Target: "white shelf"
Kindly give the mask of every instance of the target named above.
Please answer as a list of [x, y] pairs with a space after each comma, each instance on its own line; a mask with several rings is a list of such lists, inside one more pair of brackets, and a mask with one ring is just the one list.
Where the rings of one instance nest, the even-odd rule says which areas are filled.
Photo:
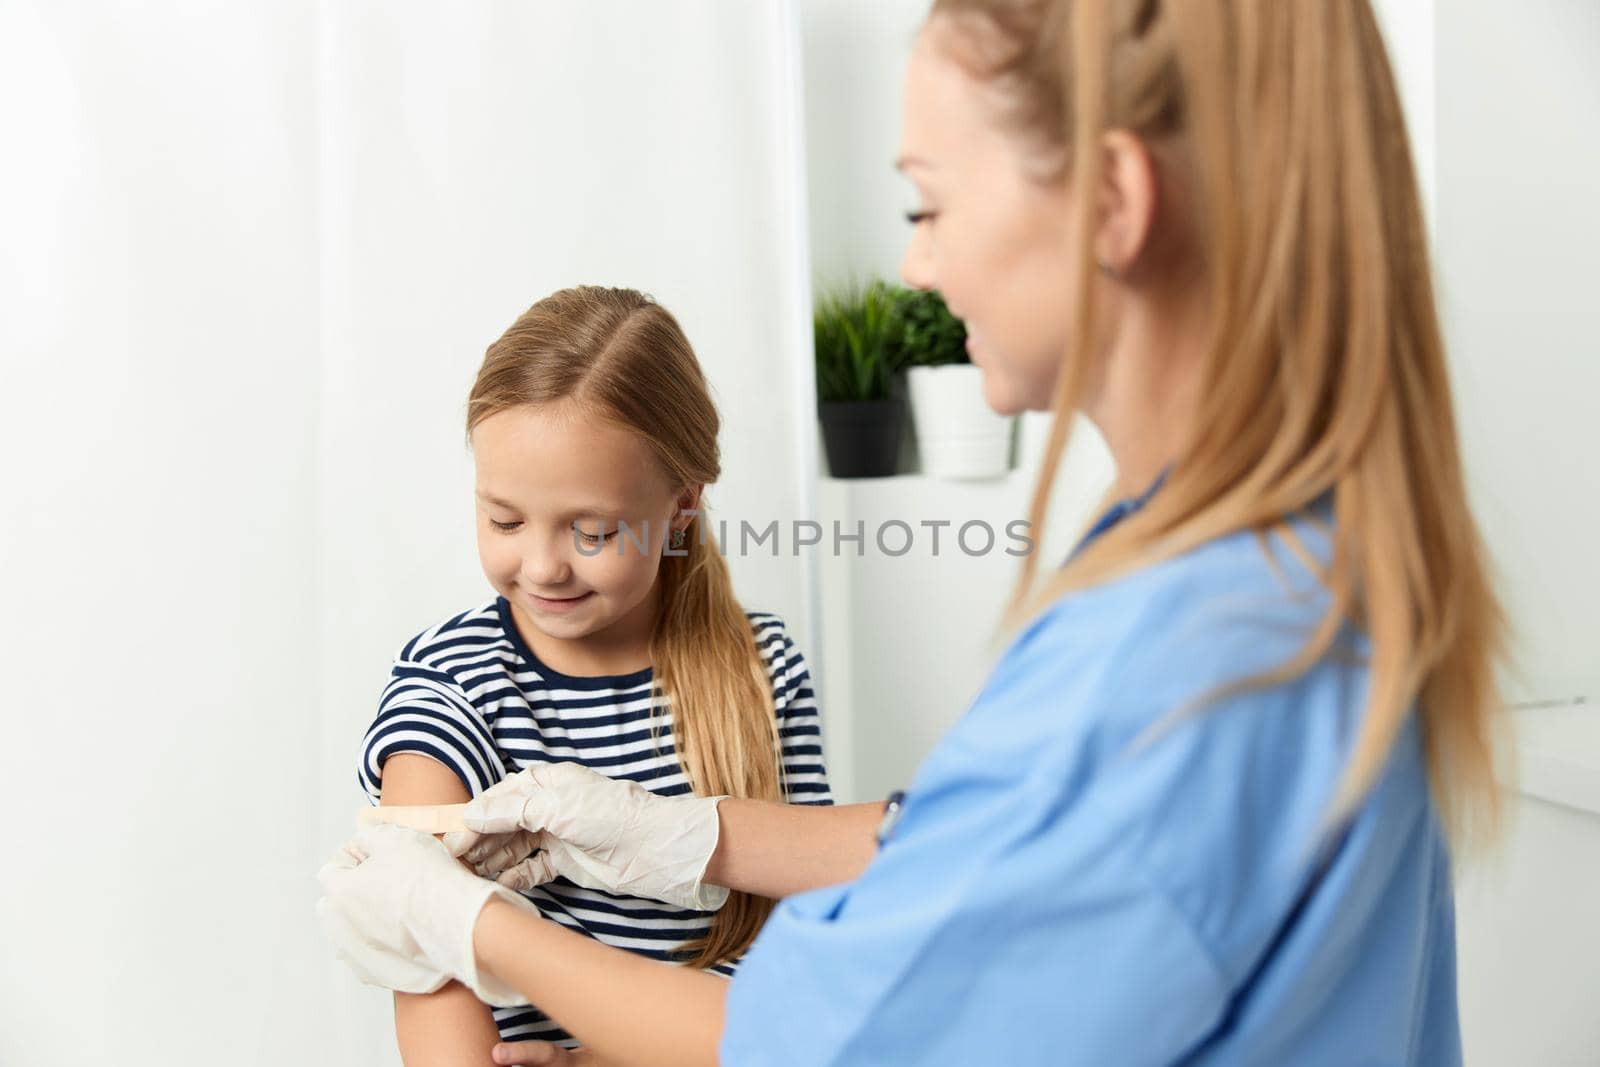
[[1513, 710], [1514, 779], [1507, 783], [1530, 797], [1600, 815], [1600, 704], [1576, 702], [1545, 707], [1520, 708]]

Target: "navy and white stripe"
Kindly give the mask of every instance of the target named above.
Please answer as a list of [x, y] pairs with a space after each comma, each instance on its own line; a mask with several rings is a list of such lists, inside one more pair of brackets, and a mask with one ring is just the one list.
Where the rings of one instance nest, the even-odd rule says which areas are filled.
[[[420, 633], [399, 650], [376, 717], [363, 741], [359, 781], [373, 804], [381, 797], [381, 769], [388, 757], [401, 752], [426, 755], [451, 768], [472, 796], [531, 763], [575, 761], [614, 778], [634, 780], [661, 796], [693, 792], [675, 752], [668, 704], [651, 698], [652, 670], [604, 677], [570, 677], [539, 662], [515, 628], [507, 601], [498, 598]], [[707, 933], [713, 914], [587, 889], [560, 878], [526, 893], [545, 917], [612, 945], [658, 959], [671, 959], [684, 943]], [[819, 715], [805, 662], [775, 614], [748, 612], [758, 647], [772, 683], [781, 745], [784, 796], [794, 804], [832, 804], [822, 753]], [[503, 1039], [576, 1042], [534, 1007], [493, 1010]], [[711, 969], [731, 977], [738, 960]]]

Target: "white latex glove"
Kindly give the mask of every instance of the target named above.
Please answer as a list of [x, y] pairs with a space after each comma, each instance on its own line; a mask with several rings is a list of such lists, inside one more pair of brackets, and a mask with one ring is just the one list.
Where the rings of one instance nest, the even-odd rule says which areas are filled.
[[479, 969], [473, 947], [473, 930], [482, 907], [496, 896], [537, 916], [537, 909], [522, 897], [463, 868], [439, 841], [427, 834], [395, 826], [379, 825], [359, 831], [317, 875], [325, 895], [318, 901], [317, 912], [338, 956], [346, 961], [364, 982], [404, 992], [426, 993], [435, 991], [453, 977], [467, 986], [485, 1003], [501, 1006], [524, 1005], [529, 1001], [513, 988]]
[[470, 832], [446, 834], [445, 843], [450, 853], [466, 860], [477, 872], [513, 889], [527, 889], [560, 876], [584, 887], [658, 900], [693, 910], [715, 911], [725, 903], [730, 891], [701, 881], [719, 838], [718, 803], [726, 797], [659, 797], [635, 782], [613, 779], [574, 763], [537, 764], [501, 781], [472, 801], [462, 814]]

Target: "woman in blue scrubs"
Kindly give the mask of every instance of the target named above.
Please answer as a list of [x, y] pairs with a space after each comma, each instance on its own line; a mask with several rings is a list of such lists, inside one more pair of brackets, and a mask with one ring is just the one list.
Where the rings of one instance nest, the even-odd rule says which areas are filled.
[[[1008, 622], [1011, 640], [980, 695], [895, 802], [817, 810], [726, 798], [664, 798], [587, 771], [543, 789], [524, 772], [473, 804], [470, 835], [449, 843], [394, 828], [362, 833], [323, 871], [322, 917], [341, 954], [369, 981], [419, 991], [450, 980], [522, 994], [582, 1041], [583, 1049], [501, 1046], [497, 1062], [644, 1064], [1459, 1064], [1450, 849], [1492, 807], [1490, 721], [1502, 627], [1465, 494], [1413, 167], [1389, 65], [1367, 0], [937, 0], [908, 65], [899, 165], [921, 196], [902, 272], [909, 284], [938, 289], [966, 323], [989, 403], [998, 411], [1054, 410], [1055, 426], [1031, 514], [1038, 530], [1074, 413], [1095, 422], [1117, 463], [1115, 501], [1062, 568], [1025, 563]], [[612, 950], [528, 913], [480, 873], [514, 886], [561, 875], [588, 885], [650, 885], [664, 898], [700, 882], [784, 898], [731, 982]]]

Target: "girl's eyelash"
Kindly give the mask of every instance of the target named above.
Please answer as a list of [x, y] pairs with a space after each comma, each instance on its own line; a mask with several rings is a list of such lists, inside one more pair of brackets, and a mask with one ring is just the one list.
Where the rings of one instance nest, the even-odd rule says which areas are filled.
[[[574, 527], [574, 532], [587, 543], [596, 544], [610, 539], [618, 531], [614, 530], [598, 534], [589, 534]], [[521, 521], [503, 522], [491, 519], [490, 524], [496, 529], [502, 532], [512, 532], [522, 525]]]
[[906, 212], [905, 217], [908, 222], [913, 225], [917, 225], [934, 217], [934, 212], [930, 210], [921, 209]]

